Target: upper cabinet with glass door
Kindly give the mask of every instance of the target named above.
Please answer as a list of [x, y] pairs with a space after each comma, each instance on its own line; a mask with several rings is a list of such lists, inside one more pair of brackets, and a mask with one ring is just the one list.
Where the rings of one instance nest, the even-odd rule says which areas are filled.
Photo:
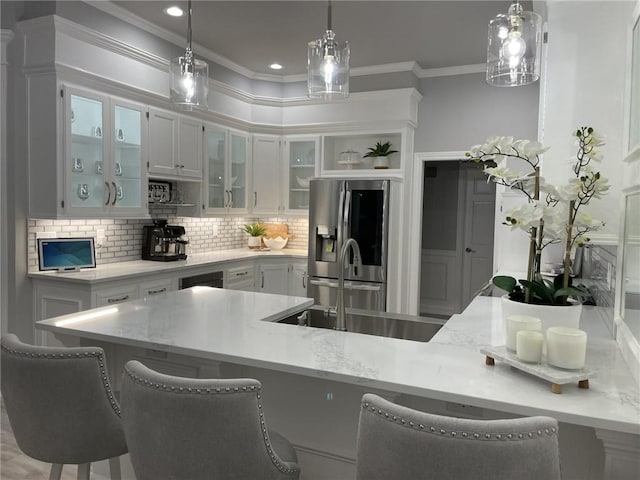
[[204, 198], [205, 214], [246, 213], [247, 209], [249, 153], [248, 143], [250, 137], [243, 132], [239, 132], [208, 124], [205, 127], [205, 176], [207, 183], [203, 190]]
[[93, 92], [66, 87], [64, 91], [65, 139], [63, 147], [64, 155], [64, 214], [70, 216], [130, 216], [144, 214], [147, 210], [146, 178], [143, 174], [146, 144], [144, 123], [145, 117], [143, 106]]
[[285, 150], [286, 171], [285, 188], [285, 202], [286, 208], [289, 213], [307, 213], [309, 206], [309, 185], [310, 179], [316, 175], [316, 168], [319, 151], [319, 137], [287, 137], [284, 142]]

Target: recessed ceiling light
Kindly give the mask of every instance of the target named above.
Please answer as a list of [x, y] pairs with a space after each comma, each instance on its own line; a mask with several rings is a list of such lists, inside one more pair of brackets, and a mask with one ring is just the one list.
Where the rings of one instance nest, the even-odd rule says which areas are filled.
[[169, 7], [164, 10], [166, 14], [176, 17], [180, 17], [184, 15], [184, 12], [180, 7], [176, 6], [173, 6]]
[[269, 67], [274, 70], [280, 70], [284, 67], [281, 64], [277, 63], [272, 63]]

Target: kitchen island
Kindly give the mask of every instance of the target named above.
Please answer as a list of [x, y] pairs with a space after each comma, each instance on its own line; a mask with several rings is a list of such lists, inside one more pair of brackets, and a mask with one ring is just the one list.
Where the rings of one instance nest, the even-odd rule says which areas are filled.
[[[396, 401], [438, 413], [486, 418], [532, 415], [550, 415], [561, 421], [561, 448], [563, 433], [572, 438], [564, 459], [565, 479], [637, 479], [640, 448], [640, 388], [633, 380], [617, 346], [591, 308], [585, 308], [581, 326], [589, 332], [587, 367], [597, 372], [588, 390], [567, 385], [561, 395], [552, 394], [548, 383], [499, 363], [487, 367], [479, 347], [505, 344], [499, 299], [478, 296], [463, 314], [453, 316], [429, 343], [276, 323], [279, 319], [299, 312], [313, 303], [310, 299], [198, 287], [41, 321], [36, 328], [82, 339], [82, 343], [99, 344], [106, 347], [113, 381], [117, 384], [120, 366], [128, 358], [140, 358], [145, 351], [159, 358], [179, 354], [176, 364], [187, 373], [205, 377], [217, 368], [220, 376], [256, 376], [264, 383], [265, 408], [274, 427], [290, 438], [299, 451], [303, 468], [308, 461], [308, 471], [342, 472], [339, 477], [311, 475], [307, 478], [348, 478], [336, 463], [352, 467], [359, 398], [364, 391], [374, 391]], [[598, 455], [579, 451], [585, 432], [594, 437], [585, 444], [586, 449], [597, 448], [601, 441], [604, 445], [604, 463], [590, 465], [584, 455]], [[189, 371], [186, 357], [202, 363], [203, 367]], [[318, 467], [319, 457], [335, 462], [332, 467]], [[576, 455], [583, 466], [571, 466]], [[149, 356], [150, 366], [154, 368], [154, 356]]]

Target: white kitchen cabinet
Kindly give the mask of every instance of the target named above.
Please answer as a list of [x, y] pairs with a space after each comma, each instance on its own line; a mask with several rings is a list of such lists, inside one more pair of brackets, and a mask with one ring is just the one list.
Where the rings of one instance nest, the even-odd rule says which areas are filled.
[[307, 269], [307, 261], [301, 261], [290, 264], [289, 269], [289, 281], [288, 294], [294, 296], [307, 297], [307, 284], [308, 280]]
[[258, 283], [256, 287], [256, 291], [263, 293], [281, 294], [284, 295], [288, 294], [289, 284], [289, 263], [265, 263], [260, 264], [258, 267]]
[[99, 307], [117, 304], [136, 299], [138, 298], [138, 286], [126, 284], [117, 286], [98, 289], [97, 288], [94, 294], [94, 301], [93, 303], [95, 307]]
[[203, 123], [199, 119], [183, 116], [179, 116], [179, 135], [178, 162], [176, 165], [177, 174], [180, 179], [184, 179], [189, 178], [198, 180], [202, 179], [203, 170], [202, 166], [203, 152]]
[[181, 180], [202, 180], [203, 123], [198, 119], [189, 117], [165, 110], [149, 108], [149, 127], [148, 136], [150, 145], [148, 170], [150, 177]]
[[166, 278], [161, 278], [144, 281], [139, 284], [138, 295], [139, 298], [143, 298], [161, 294], [177, 290], [178, 288], [178, 283], [177, 278], [170, 277]]
[[253, 135], [252, 164], [252, 175], [253, 195], [251, 211], [256, 214], [279, 214], [284, 212], [284, 206], [282, 198], [282, 171], [280, 157], [280, 137], [269, 135]]
[[[37, 218], [57, 218], [74, 217], [91, 218], [144, 216], [147, 212], [147, 180], [144, 171], [147, 155], [146, 119], [144, 106], [115, 97], [71, 86], [61, 86], [59, 92], [61, 119], [60, 128], [56, 129], [56, 121], [41, 113], [38, 118], [30, 118], [30, 137], [35, 140], [30, 143], [29, 172], [30, 216]], [[37, 101], [41, 93], [30, 91], [31, 101]]]
[[249, 198], [250, 163], [249, 158], [249, 135], [245, 133], [210, 124], [205, 124], [205, 160], [204, 169], [206, 184], [203, 188], [203, 203], [206, 214], [222, 214], [226, 213], [243, 214], [248, 212]]
[[312, 177], [316, 176], [317, 161], [320, 149], [319, 137], [295, 137], [291, 136], [285, 138], [283, 142], [284, 150], [283, 159], [285, 175], [283, 185], [284, 204], [287, 213], [296, 214], [307, 214], [309, 205], [309, 182]]
[[226, 268], [224, 272], [224, 278], [223, 282], [224, 288], [228, 289], [250, 291], [254, 291], [254, 271], [255, 267], [253, 262], [246, 262], [244, 263], [234, 264]]

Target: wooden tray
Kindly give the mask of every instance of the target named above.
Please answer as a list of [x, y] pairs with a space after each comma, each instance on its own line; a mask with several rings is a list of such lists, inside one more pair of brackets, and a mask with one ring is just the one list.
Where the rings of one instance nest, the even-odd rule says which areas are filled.
[[486, 355], [485, 364], [492, 366], [495, 364], [495, 359], [502, 361], [515, 368], [548, 381], [551, 382], [551, 392], [558, 394], [562, 394], [562, 385], [578, 382], [578, 388], [589, 389], [589, 378], [595, 377], [595, 372], [588, 370], [565, 370], [556, 368], [546, 364], [545, 359], [540, 364], [526, 363], [518, 360], [515, 353], [507, 350], [506, 346], [480, 348], [480, 352]]

